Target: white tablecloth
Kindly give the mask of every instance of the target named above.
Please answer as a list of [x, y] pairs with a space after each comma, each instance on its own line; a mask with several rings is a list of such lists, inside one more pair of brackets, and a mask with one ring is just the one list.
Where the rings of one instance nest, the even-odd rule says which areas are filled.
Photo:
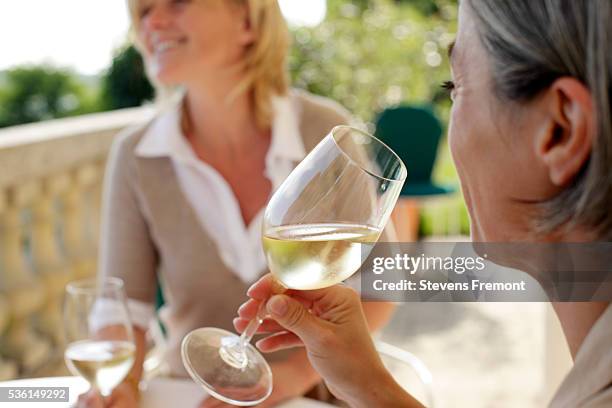
[[[150, 381], [142, 395], [141, 408], [159, 408], [176, 407], [187, 408], [196, 407], [207, 394], [201, 387], [189, 380], [158, 378]], [[62, 403], [22, 403], [10, 403], [0, 402], [1, 408], [23, 408], [27, 407], [56, 408], [64, 408], [73, 404], [79, 395], [88, 389], [88, 383], [79, 377], [48, 377], [46, 378], [28, 379], [0, 382], [0, 387], [69, 387], [69, 394], [70, 404]], [[330, 405], [308, 399], [298, 398], [283, 404], [281, 408], [329, 408]]]

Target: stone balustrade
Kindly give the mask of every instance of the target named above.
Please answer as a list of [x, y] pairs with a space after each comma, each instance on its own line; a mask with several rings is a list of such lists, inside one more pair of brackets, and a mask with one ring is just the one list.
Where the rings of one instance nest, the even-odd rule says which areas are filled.
[[32, 376], [49, 373], [62, 365], [62, 336], [61, 305], [65, 284], [71, 280], [91, 276], [95, 273], [102, 180], [107, 153], [114, 137], [124, 127], [148, 120], [153, 112], [151, 108], [136, 108], [0, 129], [0, 380], [21, 376]]

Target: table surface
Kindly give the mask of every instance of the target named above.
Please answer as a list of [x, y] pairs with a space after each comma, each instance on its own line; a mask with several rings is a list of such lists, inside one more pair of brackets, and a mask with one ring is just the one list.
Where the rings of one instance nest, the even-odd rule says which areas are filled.
[[[165, 408], [171, 406], [188, 408], [197, 406], [207, 394], [200, 386], [189, 380], [185, 380], [162, 378], [155, 378], [148, 382], [142, 394], [141, 408]], [[74, 404], [78, 396], [89, 388], [86, 381], [79, 377], [45, 377], [47, 378], [25, 379], [0, 382], [0, 387], [69, 387], [69, 395], [70, 405]], [[304, 398], [297, 398], [282, 405], [278, 408], [330, 408], [330, 405]], [[3, 408], [23, 408], [27, 406], [33, 406], [37, 403], [28, 404], [23, 402], [7, 403], [0, 403]], [[37, 404], [46, 408], [67, 407], [66, 403], [52, 403], [46, 402]]]

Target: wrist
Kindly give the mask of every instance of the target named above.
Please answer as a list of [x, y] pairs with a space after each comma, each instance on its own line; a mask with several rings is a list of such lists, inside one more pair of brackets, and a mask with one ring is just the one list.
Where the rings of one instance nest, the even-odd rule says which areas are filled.
[[140, 400], [141, 393], [140, 392], [140, 381], [136, 376], [128, 375], [123, 381], [133, 393], [136, 397], [137, 400]]

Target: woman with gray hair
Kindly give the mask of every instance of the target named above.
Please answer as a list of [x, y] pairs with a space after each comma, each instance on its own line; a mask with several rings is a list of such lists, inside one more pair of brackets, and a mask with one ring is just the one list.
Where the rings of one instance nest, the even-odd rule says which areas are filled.
[[[450, 90], [453, 103], [449, 133], [449, 142], [471, 218], [472, 240], [478, 242], [581, 242], [610, 241], [612, 237], [612, 126], [611, 117], [612, 83], [612, 2], [608, 0], [465, 0], [460, 2], [458, 34], [450, 53], [453, 81], [445, 84]], [[354, 407], [415, 407], [421, 405], [397, 385], [383, 366], [368, 335], [357, 295], [349, 289], [338, 286], [327, 289], [272, 296], [267, 302], [267, 309], [274, 321], [264, 326], [275, 334], [257, 343], [261, 350], [270, 351], [300, 345], [305, 346], [312, 364], [322, 376], [334, 394]], [[608, 298], [605, 302], [553, 303], [574, 360], [574, 366], [552, 400], [551, 407], [612, 407], [612, 308]], [[271, 296], [269, 277], [264, 277], [248, 291], [252, 299], [240, 309], [236, 326], [240, 331], [254, 314], [257, 304]]]

